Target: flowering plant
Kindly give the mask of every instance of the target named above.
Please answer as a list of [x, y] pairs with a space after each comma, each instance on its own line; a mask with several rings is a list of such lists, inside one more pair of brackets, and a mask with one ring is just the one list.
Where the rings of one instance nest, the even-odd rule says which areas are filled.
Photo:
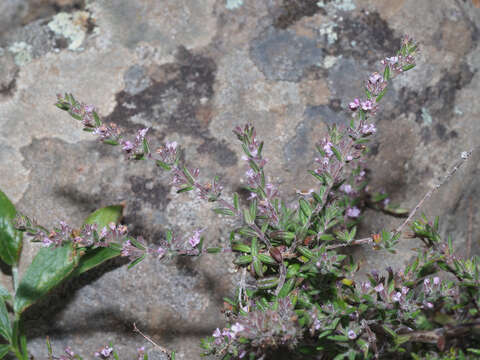
[[[154, 150], [146, 136], [149, 129], [141, 129], [130, 139], [114, 124], [103, 124], [94, 107], [77, 101], [71, 94], [59, 95], [56, 106], [67, 112], [104, 143], [120, 146], [127, 159], [152, 161], [171, 175], [171, 182], [179, 193], [193, 191], [202, 199], [217, 204], [214, 213], [238, 219], [240, 225], [232, 229], [228, 243], [223, 247], [207, 247], [201, 234], [205, 229], [197, 229], [190, 236], [178, 237], [169, 231], [157, 247], [152, 247], [142, 238], [129, 235], [126, 226], [118, 224], [122, 211], [122, 206], [112, 206], [98, 210], [88, 217], [81, 229], [73, 229], [64, 223], [50, 231], [24, 215], [18, 215], [9, 200], [1, 193], [3, 223], [0, 256], [5, 263], [12, 266], [14, 296], [0, 288], [0, 334], [8, 343], [0, 346], [0, 358], [12, 351], [20, 360], [29, 358], [21, 324], [21, 313], [62, 281], [78, 275], [116, 256], [129, 257], [131, 267], [150, 255], [160, 260], [176, 256], [196, 256], [206, 253], [235, 252], [235, 262], [242, 274], [233, 298], [225, 299], [226, 328], [214, 330], [212, 335], [201, 342], [205, 354], [224, 359], [265, 359], [284, 349], [299, 359], [375, 359], [389, 356], [440, 359], [468, 358], [480, 354], [475, 345], [478, 341], [479, 265], [478, 258], [463, 260], [455, 255], [451, 240], [443, 240], [438, 232], [438, 219], [431, 223], [424, 217], [414, 221], [416, 213], [425, 200], [456, 171], [471, 153], [465, 152], [442, 182], [428, 192], [410, 213], [388, 202], [387, 194], [371, 194], [366, 190], [367, 180], [363, 159], [370, 139], [378, 131], [372, 121], [391, 79], [414, 67], [417, 45], [406, 36], [398, 53], [381, 61], [382, 73], [374, 72], [367, 79], [364, 99], [357, 98], [348, 104], [353, 116], [346, 126], [330, 126], [327, 136], [318, 143], [314, 169], [309, 172], [318, 182], [318, 188], [298, 193], [298, 202], [293, 207], [286, 204], [265, 171], [264, 145], [251, 124], [234, 128], [234, 133], [241, 144], [248, 169], [245, 174], [249, 198], [242, 202], [237, 192], [227, 201], [217, 176], [205, 184], [199, 181], [199, 169], [189, 167], [181, 162], [180, 150], [177, 142], [168, 142]], [[362, 244], [392, 252], [408, 223], [413, 231], [409, 236], [420, 239], [424, 245], [412, 263], [403, 270], [386, 269], [384, 275], [374, 270], [363, 281], [355, 276], [358, 266], [353, 259], [342, 253], [343, 248]], [[396, 229], [383, 231], [364, 238], [357, 238], [357, 226], [366, 205], [388, 213], [408, 216]], [[20, 281], [17, 275], [17, 265], [22, 243], [22, 231], [44, 245]], [[54, 356], [48, 341], [49, 359], [80, 359], [69, 347], [62, 356]], [[111, 344], [94, 354], [100, 358], [118, 358]], [[13, 308], [15, 320], [10, 322], [6, 304]], [[174, 353], [154, 344], [172, 360]], [[138, 359], [147, 359], [144, 348], [139, 348]], [[16, 215], [16, 229], [11, 221]]]

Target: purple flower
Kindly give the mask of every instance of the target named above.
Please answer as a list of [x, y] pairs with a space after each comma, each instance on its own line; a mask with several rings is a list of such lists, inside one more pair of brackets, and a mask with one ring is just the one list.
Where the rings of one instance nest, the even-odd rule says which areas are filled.
[[343, 184], [340, 186], [340, 190], [347, 194], [349, 194], [353, 192], [353, 189], [351, 185], [349, 184]]
[[377, 293], [379, 293], [383, 291], [384, 289], [384, 285], [381, 283], [374, 288]]
[[215, 338], [218, 338], [222, 336], [221, 332], [219, 328], [218, 328], [213, 332], [212, 336]]
[[361, 106], [362, 110], [367, 111], [373, 110], [374, 104], [371, 100], [361, 101]]
[[354, 111], [357, 110], [360, 106], [360, 100], [357, 98], [355, 98], [354, 101], [349, 103], [349, 106], [350, 110]]
[[73, 357], [75, 354], [69, 346], [67, 346], [64, 351], [65, 351], [65, 352], [68, 356]]
[[408, 287], [402, 286], [401, 291], [403, 295], [406, 295], [409, 291], [410, 289]]
[[440, 284], [440, 278], [438, 277], [434, 277], [433, 282], [434, 286], [439, 286]]
[[352, 340], [356, 339], [357, 335], [356, 334], [353, 330], [349, 330], [347, 334], [347, 335], [350, 340]]
[[371, 134], [375, 134], [377, 130], [374, 124], [364, 124], [361, 129], [362, 134], [367, 135]]
[[113, 348], [108, 346], [104, 346], [100, 351], [95, 353], [94, 355], [101, 358], [106, 359], [110, 356], [113, 351]]
[[124, 141], [123, 143], [122, 150], [129, 152], [130, 151], [134, 148], [134, 144], [130, 141]]
[[160, 247], [158, 247], [157, 251], [156, 249], [157, 258], [160, 259], [165, 255], [166, 250], [164, 248]]
[[231, 326], [231, 329], [232, 337], [236, 337], [238, 333], [244, 330], [246, 328], [243, 325], [237, 322]]
[[384, 63], [386, 63], [390, 65], [394, 65], [398, 63], [399, 59], [399, 57], [397, 56], [394, 56], [390, 57], [386, 57]]
[[332, 152], [331, 147], [334, 145], [331, 142], [327, 141], [326, 142], [323, 146], [323, 149], [328, 157], [332, 156], [333, 154], [333, 150]]
[[357, 218], [360, 214], [360, 209], [354, 206], [355, 207], [348, 208], [346, 212], [346, 215], [351, 218]]
[[376, 84], [383, 81], [383, 77], [378, 72], [374, 72], [369, 76], [368, 81], [373, 84]]
[[196, 230], [192, 236], [190, 237], [188, 241], [192, 248], [196, 247], [200, 242], [200, 234], [206, 229], [201, 229], [203, 230]]
[[392, 299], [394, 302], [399, 302], [401, 298], [402, 294], [400, 292], [395, 292], [397, 293], [393, 294]]

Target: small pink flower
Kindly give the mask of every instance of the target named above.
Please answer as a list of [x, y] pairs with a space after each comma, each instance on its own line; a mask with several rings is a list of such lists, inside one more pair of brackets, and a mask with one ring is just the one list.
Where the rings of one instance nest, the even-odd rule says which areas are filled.
[[353, 189], [351, 185], [349, 184], [342, 184], [339, 189], [344, 192], [344, 193], [349, 194], [353, 192]]
[[353, 330], [349, 330], [347, 334], [347, 335], [350, 340], [352, 340], [356, 339], [357, 335], [356, 334]]
[[374, 124], [364, 124], [361, 129], [362, 134], [367, 135], [371, 134], [375, 134], [377, 130]]
[[372, 101], [368, 100], [361, 102], [361, 106], [362, 110], [367, 111], [372, 110], [374, 105]]
[[212, 335], [214, 338], [218, 338], [222, 336], [221, 332], [219, 328], [217, 328]]
[[233, 337], [236, 337], [238, 333], [244, 330], [245, 329], [243, 325], [237, 322], [231, 326], [231, 330]]
[[351, 218], [357, 218], [360, 214], [360, 209], [354, 206], [355, 207], [348, 208], [346, 212], [346, 215]]
[[354, 101], [349, 103], [349, 106], [350, 110], [354, 111], [357, 110], [360, 106], [360, 100], [357, 98], [355, 98]]
[[401, 298], [402, 294], [400, 292], [396, 292], [392, 297], [392, 300], [395, 302], [399, 302]]
[[379, 293], [383, 291], [384, 289], [384, 287], [382, 283], [381, 283], [374, 288], [377, 293]]
[[331, 142], [327, 141], [323, 147], [323, 149], [328, 157], [329, 157], [333, 155], [333, 150], [332, 152], [331, 147], [334, 145]]
[[201, 241], [200, 234], [206, 229], [201, 229], [203, 230], [196, 230], [192, 236], [190, 237], [188, 241], [192, 248], [196, 247], [200, 242]]

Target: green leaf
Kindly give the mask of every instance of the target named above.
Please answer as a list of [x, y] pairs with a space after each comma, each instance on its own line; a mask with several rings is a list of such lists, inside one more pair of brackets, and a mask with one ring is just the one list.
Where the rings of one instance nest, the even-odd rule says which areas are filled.
[[81, 274], [99, 265], [108, 260], [116, 257], [121, 254], [121, 250], [115, 249], [108, 247], [100, 247], [93, 249], [88, 249], [86, 253], [80, 258], [78, 266], [74, 270], [71, 275], [73, 277], [79, 276]]
[[144, 253], [144, 254], [130, 263], [127, 268], [130, 269], [134, 266], [138, 264], [145, 259], [146, 255], [146, 253]]
[[271, 256], [264, 254], [258, 254], [258, 259], [263, 263], [271, 265], [275, 265], [276, 263], [276, 262]]
[[386, 64], [383, 76], [385, 81], [388, 82], [390, 78], [390, 67], [387, 65]]
[[310, 217], [311, 216], [313, 211], [312, 210], [310, 206], [307, 201], [302, 198], [300, 198], [299, 201], [300, 208], [303, 213], [306, 217]]
[[267, 278], [258, 279], [257, 282], [257, 287], [262, 290], [270, 289], [275, 287], [278, 285], [279, 281], [279, 279], [275, 277], [269, 277]]
[[156, 162], [157, 166], [161, 167], [162, 168], [167, 171], [170, 171], [171, 170], [171, 166], [168, 164], [162, 161], [158, 160]]
[[376, 99], [377, 104], [383, 97], [386, 93], [388, 88], [387, 87], [383, 89], [379, 94]]
[[190, 191], [194, 189], [194, 187], [192, 186], [187, 186], [189, 187], [185, 187], [181, 189], [177, 190], [177, 193], [181, 193]]
[[96, 126], [99, 127], [103, 124], [102, 123], [99, 117], [99, 116], [96, 111], [93, 111], [93, 115]]
[[8, 314], [8, 313], [4, 299], [0, 296], [0, 335], [4, 337], [4, 339], [10, 342], [11, 344], [12, 340], [12, 329]]
[[[86, 253], [79, 260], [78, 265], [71, 274], [73, 278], [99, 265], [108, 260], [118, 256], [121, 254], [121, 250], [116, 248], [108, 247], [101, 247], [93, 249], [87, 249]], [[96, 224], [98, 229], [100, 230], [112, 223], [116, 224], [121, 220], [123, 211], [123, 205], [114, 205], [98, 209], [88, 216], [83, 225], [90, 224]]]
[[10, 349], [10, 345], [8, 344], [0, 344], [0, 359], [4, 358], [8, 353]]
[[239, 197], [238, 193], [234, 193], [233, 196], [233, 201], [235, 210], [237, 210], [238, 212], [239, 206]]
[[72, 244], [68, 244], [61, 247], [55, 248], [41, 248], [26, 271], [19, 284], [14, 301], [14, 310], [16, 314], [20, 314], [30, 306], [41, 298], [70, 275], [77, 264], [77, 260], [73, 253]]
[[248, 253], [252, 252], [251, 251], [250, 247], [247, 245], [240, 243], [234, 243], [232, 246], [232, 250], [237, 251]]
[[288, 280], [285, 283], [281, 289], [278, 295], [279, 298], [284, 298], [290, 293], [293, 288], [295, 284], [296, 279], [297, 278], [293, 277]]
[[15, 207], [5, 194], [0, 189], [0, 257], [6, 264], [11, 266], [16, 264], [18, 262], [22, 246], [23, 233], [14, 228], [13, 221], [17, 213]]
[[413, 64], [408, 64], [410, 65], [406, 65], [402, 67], [403, 72], [404, 71], [407, 71], [415, 67], [417, 65]]
[[244, 256], [240, 256], [234, 260], [234, 263], [238, 265], [244, 265], [249, 264], [253, 261], [253, 257], [250, 255], [242, 255]]
[[123, 205], [113, 205], [105, 207], [99, 209], [90, 214], [84, 221], [84, 225], [89, 224], [96, 224], [98, 230], [102, 230], [105, 227], [110, 223], [114, 222], [113, 223], [117, 224], [121, 220], [123, 211]]
[[216, 214], [228, 216], [233, 216], [235, 215], [233, 211], [227, 208], [214, 208], [213, 210]]
[[342, 162], [342, 157], [339, 151], [333, 146], [330, 147], [332, 151], [336, 157], [339, 162]]
[[111, 139], [106, 139], [102, 141], [104, 142], [103, 143], [110, 145], [117, 146], [115, 145], [119, 145], [118, 141]]

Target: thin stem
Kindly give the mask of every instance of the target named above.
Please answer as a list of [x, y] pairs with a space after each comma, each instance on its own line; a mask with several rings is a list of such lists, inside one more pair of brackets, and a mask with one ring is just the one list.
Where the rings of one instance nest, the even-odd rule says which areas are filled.
[[133, 324], [134, 328], [134, 331], [139, 333], [142, 336], [149, 342], [159, 349], [162, 352], [167, 355], [168, 359], [171, 359], [171, 353], [169, 350], [154, 342], [151, 338], [144, 334], [137, 328], [135, 323]]
[[469, 150], [471, 151], [462, 153], [461, 159], [458, 161], [439, 183], [435, 184], [434, 187], [429, 190], [423, 197], [410, 213], [406, 220], [394, 231], [393, 236], [399, 235], [403, 229], [413, 218], [424, 203], [427, 200], [444, 184], [448, 181], [459, 168], [469, 159], [471, 155], [473, 150]]

